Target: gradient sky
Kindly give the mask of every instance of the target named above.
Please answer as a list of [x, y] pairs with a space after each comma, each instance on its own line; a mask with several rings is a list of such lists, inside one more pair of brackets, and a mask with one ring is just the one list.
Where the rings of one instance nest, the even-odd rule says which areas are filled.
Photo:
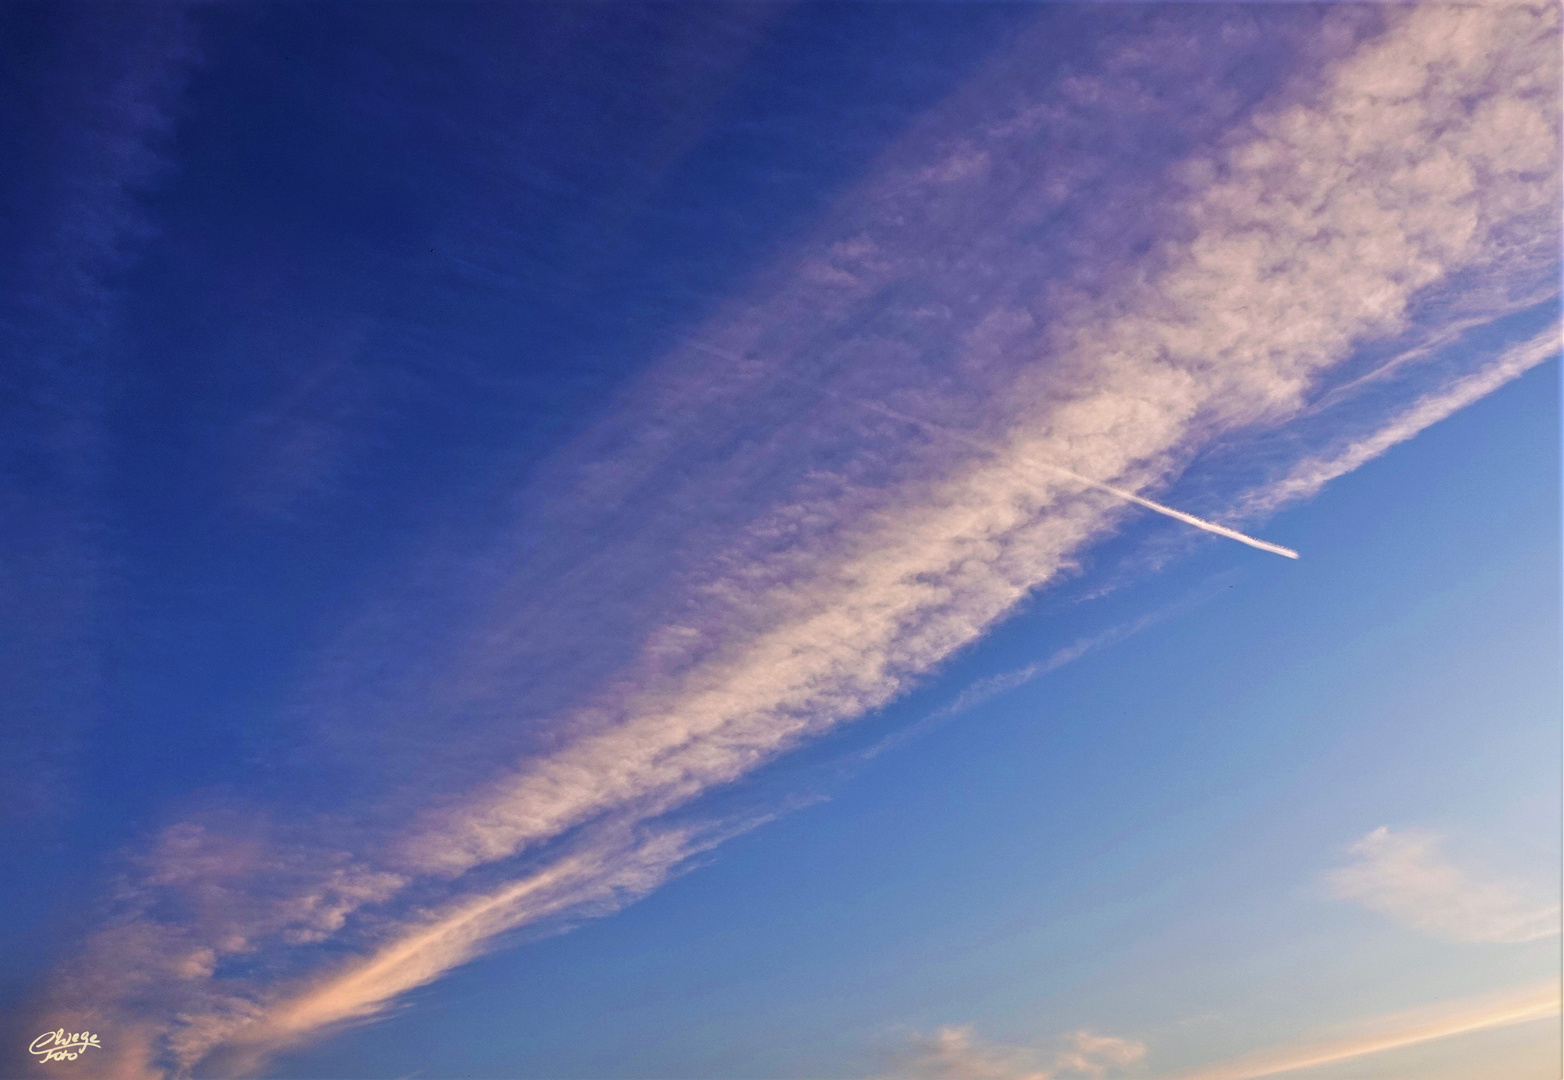
[[[1560, 6], [545, 3], [11, 4], [0, 9], [0, 222], [0, 737], [0, 1074], [26, 1077], [1092, 1080], [1552, 1080], [1561, 1073]], [[40, 1062], [36, 1037], [94, 1032], [78, 1059]]]

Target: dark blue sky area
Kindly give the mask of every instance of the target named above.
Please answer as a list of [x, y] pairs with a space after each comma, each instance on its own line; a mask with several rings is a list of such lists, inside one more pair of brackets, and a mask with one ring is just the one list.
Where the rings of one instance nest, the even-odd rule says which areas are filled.
[[[187, 9], [34, 5], [8, 8], [4, 49], [3, 192], [0, 339], [6, 383], [4, 472], [13, 662], [2, 669], [9, 706], [12, 839], [51, 867], [11, 899], [19, 910], [75, 920], [57, 898], [80, 886], [89, 858], [177, 812], [185, 795], [258, 780], [296, 732], [274, 713], [298, 666], [409, 540], [454, 511], [477, 530], [505, 513], [500, 494], [621, 384], [797, 238], [886, 145], [1037, 12], [1017, 6], [559, 5], [285, 5]], [[1061, 55], [1074, 47], [1069, 13], [1058, 14]]]
[[[47, 444], [53, 402], [92, 411], [93, 444], [75, 480], [96, 497], [72, 531], [114, 543], [113, 564], [94, 567], [107, 656], [93, 721], [104, 750], [76, 768], [109, 809], [100, 826], [116, 834], [168, 790], [242, 769], [244, 717], [353, 580], [353, 571], [478, 484], [513, 481], [537, 454], [567, 435], [575, 419], [790, 241], [879, 150], [1032, 12], [1011, 6], [913, 8], [615, 5], [288, 5], [193, 11], [184, 19], [39, 7], [18, 20], [13, 90], [33, 107], [9, 114], [15, 142], [38, 152], [12, 158], [5, 186], [34, 212], [8, 216], [23, 252], [47, 250], [69, 226], [72, 171], [98, 140], [124, 134], [114, 103], [55, 91], [90, 56], [114, 79], [135, 81], [162, 39], [182, 35], [190, 58], [162, 105], [113, 238], [114, 279], [108, 296], [45, 295], [6, 322], [13, 356], [84, 314], [113, 331], [75, 343], [69, 358], [34, 375], [33, 422], [20, 428]], [[62, 111], [88, 127], [62, 133]]]

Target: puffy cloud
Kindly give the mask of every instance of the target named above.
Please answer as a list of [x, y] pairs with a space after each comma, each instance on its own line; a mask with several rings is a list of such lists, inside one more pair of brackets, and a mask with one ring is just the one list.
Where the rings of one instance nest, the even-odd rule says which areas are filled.
[[1143, 1059], [1147, 1048], [1139, 1041], [1078, 1031], [1060, 1041], [1060, 1046], [1052, 1051], [987, 1043], [978, 1037], [971, 1026], [946, 1025], [927, 1035], [914, 1035], [896, 1056], [895, 1076], [935, 1080], [1062, 1080], [1067, 1077], [1085, 1077], [1099, 1080]]

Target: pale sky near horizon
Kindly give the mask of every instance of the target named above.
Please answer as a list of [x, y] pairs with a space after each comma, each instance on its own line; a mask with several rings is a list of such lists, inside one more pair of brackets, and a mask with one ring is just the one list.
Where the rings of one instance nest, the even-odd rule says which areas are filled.
[[[0, 844], [0, 1076], [579, 1080], [1552, 1080], [1561, 1073], [1561, 979], [1560, 6], [936, 3], [9, 4], [0, 23], [5, 244], [0, 247], [0, 621]], [[98, 1036], [75, 1060], [46, 1061], [51, 1031]]]

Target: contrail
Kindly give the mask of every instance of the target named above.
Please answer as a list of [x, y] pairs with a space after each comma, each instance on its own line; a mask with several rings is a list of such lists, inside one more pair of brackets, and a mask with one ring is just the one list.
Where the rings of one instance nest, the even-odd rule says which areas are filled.
[[[1129, 491], [1079, 474], [1061, 466], [1022, 457], [1018, 460], [1032, 467], [1046, 469], [1067, 477], [1082, 485], [1096, 489], [1208, 532], [1233, 540], [1257, 549], [1295, 560], [1301, 556], [1295, 550], [1252, 537], [1227, 527], [1195, 516], [1154, 501]], [[848, 396], [813, 384], [783, 372], [782, 377], [817, 391], [895, 419], [913, 424], [964, 443], [988, 454], [999, 455], [999, 450], [965, 434], [919, 417], [904, 414], [878, 403]], [[738, 360], [729, 354], [700, 342], [691, 342], [694, 347], [725, 359]]]
[[[1022, 457], [1021, 461], [1034, 467], [1052, 470], [1083, 485], [1103, 491], [1208, 532], [1231, 539], [1255, 548], [1293, 559], [1301, 557], [1295, 550], [1258, 539], [1143, 497], [1127, 490], [1081, 475], [1061, 466]], [[991, 454], [999, 454], [998, 450], [962, 433], [923, 419], [904, 414], [874, 402], [850, 398], [823, 389], [823, 391], [892, 418], [922, 426]]]
[[1213, 522], [1208, 521], [1156, 502], [1117, 487], [1084, 477], [1057, 466], [1042, 464], [1047, 468], [1068, 476], [1081, 483], [1107, 492], [1129, 501], [1211, 533], [1231, 539], [1260, 550], [1269, 552], [1293, 559], [1301, 557], [1296, 550], [1255, 538]]

